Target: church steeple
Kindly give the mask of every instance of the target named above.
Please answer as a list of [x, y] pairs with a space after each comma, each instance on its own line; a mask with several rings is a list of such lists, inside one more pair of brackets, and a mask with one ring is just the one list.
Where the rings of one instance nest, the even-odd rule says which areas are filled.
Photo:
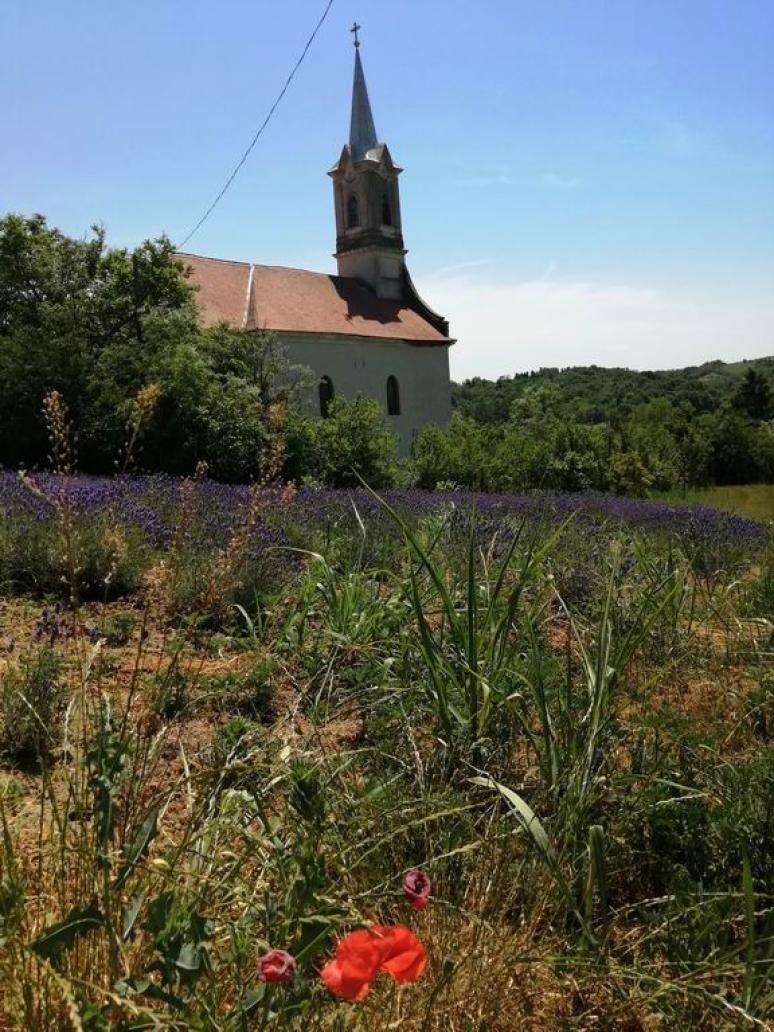
[[368, 151], [377, 146], [377, 137], [363, 70], [359, 52], [359, 41], [356, 46], [349, 144], [351, 156], [356, 160], [362, 159]]
[[356, 24], [352, 30], [354, 34], [355, 58], [349, 143], [344, 146], [338, 162], [329, 172], [333, 180], [337, 236], [336, 256], [340, 275], [357, 278], [369, 285], [379, 297], [401, 299], [404, 293], [404, 257], [406, 253], [403, 245], [398, 180], [401, 169], [394, 164], [386, 144], [378, 141], [359, 50], [360, 44], [357, 33], [360, 27]]

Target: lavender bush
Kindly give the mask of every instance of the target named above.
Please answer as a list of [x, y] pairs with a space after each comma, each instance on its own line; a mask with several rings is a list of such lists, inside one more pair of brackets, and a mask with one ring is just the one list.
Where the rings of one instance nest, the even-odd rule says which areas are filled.
[[[60, 552], [56, 534], [56, 500], [66, 498], [78, 527], [85, 566], [84, 581], [90, 595], [115, 597], [133, 591], [152, 556], [176, 545], [194, 560], [226, 547], [257, 495], [253, 487], [207, 481], [187, 481], [163, 475], [108, 478], [79, 476], [65, 478], [47, 472], [33, 475], [34, 491], [14, 473], [0, 470], [0, 582], [9, 590], [54, 592], [62, 577]], [[444, 515], [453, 538], [466, 539], [472, 519], [482, 545], [499, 539], [504, 545], [521, 522], [548, 528], [568, 521], [574, 541], [593, 563], [594, 543], [618, 528], [630, 528], [654, 538], [677, 543], [699, 572], [728, 568], [766, 545], [768, 531], [755, 521], [701, 506], [679, 505], [590, 493], [502, 495], [412, 490], [390, 490], [384, 497], [411, 522]], [[292, 494], [271, 485], [259, 491], [260, 516], [250, 526], [248, 555], [266, 581], [288, 572], [294, 563], [287, 546], [328, 551], [334, 543], [344, 563], [365, 547], [365, 560], [372, 565], [390, 565], [399, 538], [395, 526], [374, 497], [364, 490], [302, 489]]]

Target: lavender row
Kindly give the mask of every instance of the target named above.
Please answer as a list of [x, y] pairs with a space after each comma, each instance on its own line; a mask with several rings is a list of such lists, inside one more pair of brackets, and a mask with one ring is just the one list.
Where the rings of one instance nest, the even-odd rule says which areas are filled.
[[[163, 475], [107, 478], [78, 476], [65, 479], [49, 472], [32, 475], [35, 491], [12, 472], [0, 470], [0, 512], [44, 523], [54, 518], [54, 502], [65, 498], [77, 517], [104, 521], [141, 530], [155, 547], [167, 547], [175, 533], [181, 533], [180, 514], [184, 499], [190, 518], [181, 531], [189, 537], [188, 546], [221, 546], [244, 520], [251, 497], [250, 486], [221, 484], [213, 481], [190, 482]], [[572, 516], [574, 524], [612, 522], [645, 531], [670, 534], [686, 540], [711, 539], [749, 547], [764, 545], [768, 531], [756, 521], [703, 506], [674, 504], [591, 493], [571, 494], [492, 495], [461, 492], [430, 492], [413, 489], [388, 491], [384, 498], [411, 520], [448, 510], [455, 519], [467, 524], [473, 511], [480, 534], [504, 532], [523, 519], [559, 523]], [[279, 544], [285, 535], [272, 528], [286, 516], [301, 524], [338, 523], [352, 519], [355, 507], [366, 523], [388, 519], [378, 501], [366, 492], [308, 488], [289, 494], [281, 488], [266, 487], [260, 493], [261, 518], [256, 521], [257, 538]]]

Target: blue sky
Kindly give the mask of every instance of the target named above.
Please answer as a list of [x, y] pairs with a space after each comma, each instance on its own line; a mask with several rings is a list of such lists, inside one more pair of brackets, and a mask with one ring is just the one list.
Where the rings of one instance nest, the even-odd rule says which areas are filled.
[[[448, 316], [459, 342], [451, 353], [454, 376], [499, 375], [546, 365], [595, 364], [655, 368], [774, 353], [774, 3], [770, 0], [337, 0], [283, 104], [224, 200], [187, 247], [197, 253], [333, 271], [334, 230], [329, 169], [347, 136], [353, 55], [348, 28], [355, 16], [362, 25], [362, 54], [378, 133], [401, 165], [404, 230], [413, 277], [431, 305]], [[0, 10], [3, 61], [0, 65], [0, 210], [41, 211], [67, 233], [82, 235], [93, 221], [105, 223], [111, 244], [129, 245], [164, 232], [179, 241], [197, 220], [252, 137], [324, 6], [323, 0], [88, 0], [3, 0]]]

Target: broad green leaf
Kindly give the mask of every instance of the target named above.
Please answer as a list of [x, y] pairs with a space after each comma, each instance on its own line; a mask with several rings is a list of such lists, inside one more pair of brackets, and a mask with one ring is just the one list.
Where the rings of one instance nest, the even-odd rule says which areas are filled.
[[555, 862], [555, 852], [546, 832], [538, 817], [524, 799], [515, 792], [490, 777], [473, 777], [471, 782], [482, 787], [494, 789], [507, 801], [513, 814], [522, 826], [530, 835], [543, 856]]
[[76, 939], [80, 936], [104, 927], [105, 921], [103, 915], [93, 902], [87, 908], [79, 907], [73, 908], [63, 920], [47, 927], [33, 942], [31, 947], [38, 955], [52, 962], [56, 961], [63, 951], [68, 951], [73, 948]]
[[157, 833], [158, 808], [153, 808], [137, 830], [133, 839], [124, 852], [124, 863], [115, 880], [114, 887], [119, 890], [125, 883], [132, 872], [139, 862], [146, 854], [152, 841]]
[[228, 1027], [236, 1029], [249, 1027], [245, 1024], [245, 1019], [251, 1017], [256, 1013], [263, 1001], [266, 991], [266, 984], [260, 984], [257, 988], [249, 991], [243, 996], [236, 1006], [227, 1016]]
[[125, 942], [131, 934], [142, 904], [145, 898], [145, 893], [140, 893], [132, 899], [130, 903], [124, 908], [122, 924], [122, 937]]

